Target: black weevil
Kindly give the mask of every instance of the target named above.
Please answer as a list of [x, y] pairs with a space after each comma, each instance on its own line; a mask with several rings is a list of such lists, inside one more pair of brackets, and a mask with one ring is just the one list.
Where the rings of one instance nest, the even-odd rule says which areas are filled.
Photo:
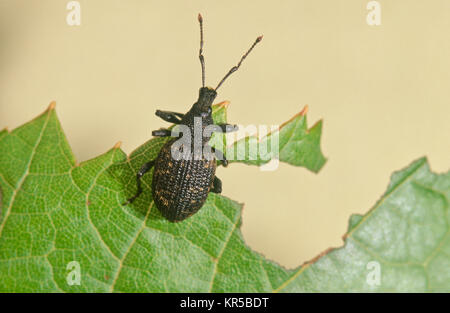
[[[152, 183], [152, 195], [157, 207], [165, 218], [172, 222], [179, 222], [196, 213], [204, 204], [209, 192], [221, 193], [222, 184], [219, 178], [215, 176], [216, 166], [216, 158], [221, 161], [222, 165], [227, 166], [228, 162], [221, 151], [213, 148], [208, 145], [211, 135], [206, 132], [204, 128], [214, 126], [216, 131], [227, 132], [238, 130], [235, 125], [225, 124], [214, 125], [212, 115], [212, 104], [217, 95], [217, 90], [228, 77], [239, 68], [242, 62], [262, 38], [262, 36], [258, 37], [236, 66], [232, 67], [215, 88], [205, 87], [205, 65], [203, 53], [203, 19], [199, 13], [198, 18], [200, 26], [200, 43], [199, 56], [202, 72], [202, 86], [199, 91], [199, 97], [190, 110], [185, 114], [157, 110], [156, 115], [168, 122], [186, 126], [190, 131], [190, 139], [191, 148], [182, 158], [174, 157], [173, 151], [183, 152], [186, 146], [177, 147], [179, 136], [171, 139], [163, 145], [156, 159], [150, 161], [144, 164], [137, 174], [137, 193], [124, 204], [132, 203], [142, 192], [141, 181], [142, 176], [154, 167]], [[152, 131], [152, 136], [165, 137], [174, 136], [169, 128]], [[201, 124], [200, 149], [195, 149], [194, 144], [195, 129]]]

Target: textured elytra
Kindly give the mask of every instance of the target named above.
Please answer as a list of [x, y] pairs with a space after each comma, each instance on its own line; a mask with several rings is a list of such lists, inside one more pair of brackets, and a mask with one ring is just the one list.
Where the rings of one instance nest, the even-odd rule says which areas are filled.
[[214, 178], [216, 167], [216, 161], [212, 154], [208, 161], [203, 154], [197, 161], [194, 157], [194, 153], [191, 153], [189, 159], [182, 158], [178, 160], [172, 157], [172, 147], [177, 139], [172, 139], [164, 145], [156, 159], [152, 182], [152, 194], [156, 205], [162, 215], [170, 221], [175, 222], [181, 221], [196, 213], [202, 207], [206, 200]]
[[162, 215], [172, 222], [179, 222], [189, 217], [198, 211], [205, 202], [215, 177], [215, 154], [209, 144], [213, 131], [204, 132], [207, 127], [216, 126], [215, 131], [222, 130], [218, 124], [214, 125], [212, 104], [217, 94], [215, 90], [209, 87], [201, 87], [198, 99], [186, 114], [176, 113], [169, 117], [172, 113], [157, 110], [156, 114], [166, 121], [173, 121], [180, 126], [177, 135], [167, 129], [159, 130], [162, 134], [154, 131], [155, 136], [168, 137], [174, 137], [163, 146], [155, 160], [146, 163], [137, 174], [138, 191], [136, 195], [130, 199], [129, 203], [135, 200], [143, 191], [139, 188], [141, 177], [154, 165], [152, 185], [152, 192], [155, 203]]

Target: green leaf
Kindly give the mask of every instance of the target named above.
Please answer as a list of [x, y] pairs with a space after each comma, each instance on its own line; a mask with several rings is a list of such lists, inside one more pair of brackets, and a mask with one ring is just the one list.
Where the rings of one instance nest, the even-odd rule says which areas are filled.
[[[420, 292], [430, 291], [439, 292], [450, 292], [450, 238], [449, 223], [450, 173], [439, 175], [430, 172], [426, 159], [422, 158], [414, 162], [405, 169], [393, 174], [387, 191], [374, 207], [365, 216], [353, 215], [350, 221], [349, 230], [345, 237], [345, 247], [328, 251], [313, 264], [307, 264], [299, 268], [278, 290], [288, 292], [311, 291], [343, 292], [347, 291]], [[373, 279], [375, 268], [379, 269], [380, 280]]]
[[[117, 145], [106, 153], [77, 165], [52, 106], [43, 115], [11, 132], [0, 132], [0, 188], [3, 192], [3, 205], [0, 217], [0, 292], [141, 292], [190, 291], [194, 292], [331, 291], [407, 291], [450, 291], [449, 262], [450, 246], [448, 232], [448, 201], [450, 190], [450, 174], [437, 175], [430, 172], [424, 159], [419, 160], [406, 169], [394, 175], [387, 192], [370, 212], [362, 217], [353, 217], [344, 245], [294, 270], [288, 270], [268, 260], [245, 245], [240, 230], [242, 205], [221, 195], [210, 194], [205, 205], [197, 214], [180, 223], [171, 223], [161, 217], [151, 198], [151, 175], [144, 176], [145, 192], [130, 206], [121, 206], [122, 202], [135, 191], [135, 173], [144, 162], [155, 157], [166, 138], [151, 139], [128, 156]], [[314, 131], [304, 131], [307, 119], [298, 115], [281, 129], [295, 128], [285, 134], [292, 138], [285, 141], [290, 153], [279, 159], [317, 170], [307, 156], [295, 155], [308, 149], [298, 139], [303, 131], [306, 137]], [[379, 261], [381, 274], [380, 286], [367, 284], [367, 264], [372, 261]], [[69, 284], [75, 270], [69, 266], [74, 260], [80, 265], [81, 284]], [[226, 118], [226, 107], [215, 109], [215, 119]]]
[[241, 162], [246, 164], [259, 166], [267, 163], [273, 159], [278, 159], [282, 162], [297, 166], [302, 166], [316, 173], [322, 168], [326, 161], [320, 149], [320, 141], [322, 129], [322, 120], [315, 124], [312, 128], [308, 129], [306, 117], [307, 106], [302, 111], [264, 137], [260, 138], [254, 135], [245, 137], [235, 142], [231, 145], [222, 150], [226, 151], [225, 155], [230, 162]]

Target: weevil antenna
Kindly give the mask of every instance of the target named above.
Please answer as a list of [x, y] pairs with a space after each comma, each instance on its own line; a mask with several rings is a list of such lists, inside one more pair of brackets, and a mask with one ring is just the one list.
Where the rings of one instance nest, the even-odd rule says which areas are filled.
[[258, 36], [255, 41], [252, 45], [247, 51], [241, 58], [238, 64], [230, 69], [229, 71], [219, 83], [215, 89], [217, 92], [217, 90], [230, 75], [234, 72], [238, 70], [241, 65], [243, 61], [249, 54], [258, 43], [262, 40], [263, 36]]
[[199, 12], [198, 16], [198, 20], [200, 25], [200, 42], [199, 57], [201, 65], [202, 73], [202, 87], [205, 87], [205, 63], [203, 53], [203, 42], [204, 44], [203, 37], [203, 19], [201, 14]]

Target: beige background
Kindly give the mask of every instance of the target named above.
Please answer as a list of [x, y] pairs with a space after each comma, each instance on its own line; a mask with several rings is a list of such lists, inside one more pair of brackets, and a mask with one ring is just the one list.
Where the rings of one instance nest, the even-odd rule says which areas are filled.
[[224, 194], [246, 204], [243, 214], [243, 235], [251, 247], [288, 267], [299, 265], [329, 247], [341, 245], [350, 213], [365, 213], [385, 190], [391, 172], [405, 166], [418, 157], [427, 155], [434, 171], [446, 171], [450, 166], [449, 124], [450, 74], [450, 0], [416, 1], [408, 0], [382, 1], [382, 26], [367, 26], [367, 1], [332, 0], [324, 1], [81, 1], [81, 26], [70, 27], [66, 23], [66, 1], [34, 1], [0, 0], [0, 128], [7, 126], [12, 129], [41, 113], [52, 99], [57, 101], [57, 111], [74, 152], [80, 161], [91, 158], [107, 150], [120, 140], [127, 153], [151, 137], [151, 131], [167, 124], [153, 115], [156, 109], [185, 112], [196, 99], [200, 81], [197, 13], [202, 11], [205, 21], [205, 52], [208, 84], [214, 85], [239, 58], [257, 35], [264, 34], [264, 40], [239, 70], [221, 88], [217, 101], [230, 100], [229, 121], [242, 124], [265, 124], [282, 123], [308, 103], [310, 125], [324, 118], [322, 149], [329, 160], [318, 176], [304, 169], [283, 165], [276, 172], [261, 172], [256, 168], [236, 164], [218, 171], [224, 185]]

